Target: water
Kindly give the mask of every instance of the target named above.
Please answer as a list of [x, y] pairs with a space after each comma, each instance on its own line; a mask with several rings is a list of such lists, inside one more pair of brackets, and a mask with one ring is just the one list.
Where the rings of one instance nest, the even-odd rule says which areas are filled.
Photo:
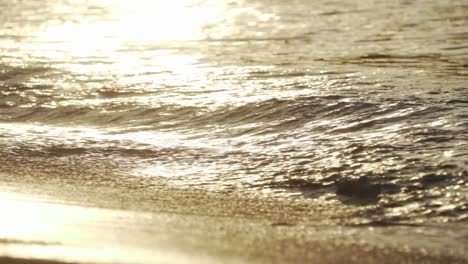
[[3, 0], [0, 4], [0, 165], [2, 172], [13, 173], [27, 177], [61, 177], [88, 184], [99, 181], [111, 183], [121, 178], [141, 187], [163, 182], [172, 186], [279, 199], [296, 199], [319, 203], [344, 203], [365, 208], [363, 215], [370, 223], [399, 224], [417, 224], [467, 221], [468, 215], [468, 1], [386, 1], [370, 0], [337, 2], [325, 0], [309, 1], [260, 0], [256, 1], [112, 1], [90, 0], [17, 1]]

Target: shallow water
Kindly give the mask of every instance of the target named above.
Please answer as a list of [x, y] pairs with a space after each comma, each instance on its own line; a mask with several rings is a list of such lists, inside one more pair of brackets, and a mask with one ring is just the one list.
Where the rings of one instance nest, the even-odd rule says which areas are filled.
[[285, 199], [304, 199], [319, 203], [338, 202], [366, 206], [365, 215], [372, 223], [397, 224], [467, 221], [468, 215], [468, 32], [468, 1], [344, 1], [178, 1], [172, 4], [165, 1], [20, 1], [2, 0], [0, 4], [0, 162], [2, 171], [26, 175], [60, 175], [83, 183], [124, 178], [138, 185], [150, 185], [161, 181], [179, 187]]

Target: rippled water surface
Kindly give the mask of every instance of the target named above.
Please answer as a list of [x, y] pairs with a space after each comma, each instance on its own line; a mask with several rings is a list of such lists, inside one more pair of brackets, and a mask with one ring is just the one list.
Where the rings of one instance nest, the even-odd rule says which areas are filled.
[[467, 221], [468, 212], [468, 2], [463, 0], [351, 1], [306, 0], [288, 1], [274, 0], [240, 1], [149, 1], [57, 0], [41, 1], [0, 0], [0, 166], [3, 172], [31, 175], [42, 172], [48, 175], [61, 175], [85, 182], [101, 179], [97, 175], [127, 179], [143, 185], [161, 181], [180, 187], [289, 199], [307, 199], [313, 202], [337, 202], [368, 206], [367, 217], [380, 221], [402, 223], [442, 221]]

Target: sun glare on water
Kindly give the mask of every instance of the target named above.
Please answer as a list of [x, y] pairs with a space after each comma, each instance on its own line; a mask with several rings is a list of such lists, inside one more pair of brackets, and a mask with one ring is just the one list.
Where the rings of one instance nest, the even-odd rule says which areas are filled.
[[[82, 4], [77, 1], [73, 1], [72, 5], [60, 6], [54, 7], [59, 13], [73, 13], [75, 17], [66, 17], [64, 23], [53, 23], [43, 32], [39, 34], [39, 38], [45, 42], [59, 44], [62, 49], [65, 45], [74, 56], [81, 53], [88, 55], [91, 51], [119, 49], [124, 45], [133, 44], [139, 45], [164, 43], [174, 41], [185, 41], [200, 40], [206, 38], [203, 29], [208, 23], [215, 23], [216, 19], [220, 18], [225, 11], [223, 6], [215, 5], [201, 6], [199, 1], [188, 0], [184, 1], [128, 1], [124, 0], [110, 1], [97, 0], [84, 2], [88, 9], [95, 7], [97, 15], [93, 13], [89, 14], [85, 11], [78, 12], [72, 9], [82, 9]], [[80, 18], [75, 15], [82, 14]]]

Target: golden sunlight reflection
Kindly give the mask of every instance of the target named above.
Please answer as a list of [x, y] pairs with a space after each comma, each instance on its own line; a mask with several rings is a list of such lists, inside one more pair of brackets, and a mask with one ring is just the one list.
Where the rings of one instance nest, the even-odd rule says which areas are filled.
[[[62, 209], [60, 204], [46, 203], [34, 199], [34, 198], [12, 193], [0, 193], [0, 199], [3, 201], [0, 206], [2, 213], [0, 220], [0, 226], [9, 228], [1, 228], [0, 238], [7, 238], [12, 237], [26, 241], [42, 241], [43, 238], [61, 240], [65, 234], [70, 237], [70, 235], [76, 236], [78, 239], [82, 239], [79, 232], [72, 234], [64, 232], [64, 225], [54, 221], [60, 219], [67, 219], [70, 213], [64, 206]], [[91, 210], [80, 216], [82, 217], [94, 217]], [[52, 215], [55, 217], [50, 217]]]
[[[2, 256], [16, 256], [24, 258], [41, 259], [60, 259], [68, 262], [103, 263], [147, 263], [149, 259], [157, 259], [163, 262], [178, 263], [191, 263], [191, 256], [171, 250], [163, 250], [164, 246], [170, 243], [164, 236], [154, 236], [145, 229], [141, 233], [134, 230], [130, 233], [128, 226], [138, 226], [155, 220], [151, 214], [129, 212], [117, 210], [91, 208], [87, 208], [71, 204], [61, 203], [43, 198], [7, 192], [0, 192], [0, 209], [2, 213], [0, 220], [0, 241], [2, 245], [0, 252]], [[159, 216], [158, 220], [160, 224], [168, 221], [163, 216]], [[144, 249], [144, 243], [150, 243], [154, 248]]]
[[[53, 19], [33, 30], [34, 41], [21, 44], [21, 56], [28, 57], [48, 58], [54, 60], [59, 68], [75, 73], [72, 80], [55, 80], [56, 84], [76, 91], [73, 95], [77, 93], [93, 93], [82, 88], [132, 87], [139, 90], [168, 87], [184, 87], [188, 83], [192, 84], [191, 89], [198, 87], [204, 88], [210, 85], [207, 72], [202, 66], [200, 51], [181, 51], [177, 48], [180, 42], [189, 42], [212, 38], [212, 36], [228, 36], [234, 28], [240, 11], [230, 7], [229, 1], [211, 1], [187, 0], [170, 2], [146, 0], [132, 1], [123, 0], [113, 1], [96, 0], [84, 1], [65, 0], [54, 5], [54, 12], [62, 19]], [[77, 94], [79, 99], [60, 103], [62, 107], [66, 104], [89, 104], [96, 99], [84, 100]], [[167, 100], [175, 100], [172, 93], [166, 98], [160, 95], [152, 101]], [[231, 99], [218, 94], [217, 98], [207, 98], [216, 101], [225, 98], [220, 104]], [[192, 102], [196, 96], [189, 96], [188, 104], [198, 104], [199, 102]], [[139, 99], [149, 101], [151, 97], [147, 96]], [[181, 98], [176, 98], [177, 103], [183, 103]]]
[[[123, 0], [113, 1], [101, 1], [97, 0], [86, 2], [98, 6], [103, 13], [99, 16], [84, 15], [68, 20], [64, 23], [51, 23], [44, 32], [40, 33], [39, 37], [43, 42], [52, 43], [51, 52], [56, 48], [68, 50], [74, 56], [89, 56], [90, 52], [116, 50], [121, 48], [125, 45], [133, 43], [140, 45], [176, 41], [198, 40], [206, 38], [204, 27], [210, 23], [214, 23], [225, 15], [227, 11], [223, 5], [203, 5], [198, 1], [190, 0], [169, 2], [148, 0], [132, 1]], [[68, 2], [67, 8], [82, 8], [80, 3]]]

